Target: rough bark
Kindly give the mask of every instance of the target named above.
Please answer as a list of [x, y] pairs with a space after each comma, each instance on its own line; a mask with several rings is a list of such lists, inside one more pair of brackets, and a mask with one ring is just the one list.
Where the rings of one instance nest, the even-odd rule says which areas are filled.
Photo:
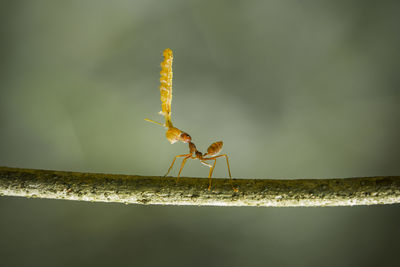
[[213, 179], [212, 191], [208, 191], [208, 178], [181, 178], [177, 184], [175, 178], [131, 175], [87, 173], [0, 167], [0, 195], [57, 199], [103, 202], [113, 202], [141, 204], [174, 205], [223, 206], [256, 206], [283, 207], [306, 206], [344, 206], [400, 203], [400, 176], [347, 178], [335, 179], [308, 179], [286, 180], [260, 179], [234, 179], [234, 184], [240, 192], [233, 191], [228, 179]]

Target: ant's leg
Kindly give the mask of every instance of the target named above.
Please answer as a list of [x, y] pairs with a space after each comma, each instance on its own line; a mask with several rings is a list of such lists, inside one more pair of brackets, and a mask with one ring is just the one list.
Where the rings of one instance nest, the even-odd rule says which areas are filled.
[[225, 154], [224, 154], [220, 156], [225, 156], [227, 164], [228, 171], [230, 179], [230, 181], [232, 188], [235, 192], [236, 192], [240, 191], [238, 189], [234, 187], [231, 175], [229, 162], [228, 160], [228, 156]]
[[210, 167], [209, 178], [209, 185], [208, 190], [211, 190], [211, 180], [213, 179], [211, 179], [213, 171], [215, 167], [216, 163], [216, 159], [215, 158], [213, 166], [212, 167], [211, 169]]
[[[209, 178], [208, 176], [209, 180], [209, 185], [208, 190], [211, 190], [211, 183], [212, 185], [211, 180], [212, 174], [216, 164], [216, 159], [212, 158], [202, 158], [204, 159], [200, 160], [201, 163], [209, 167], [210, 167]], [[203, 161], [206, 160], [214, 160], [214, 161], [213, 165], [209, 164]]]
[[181, 164], [181, 165], [177, 178], [176, 182], [180, 181], [179, 180], [180, 175], [183, 168], [185, 164], [187, 159], [191, 158], [191, 154], [187, 154], [185, 158], [183, 160]]
[[212, 168], [212, 165], [209, 164], [201, 160], [199, 161], [204, 165], [210, 167], [208, 168]]
[[170, 167], [167, 172], [164, 176], [165, 177], [168, 175], [174, 164], [176, 160], [176, 158], [181, 157], [186, 157], [192, 155], [190, 154], [181, 154], [183, 155], [179, 155], [175, 156]]
[[[211, 188], [211, 177], [216, 164], [216, 160], [215, 158], [214, 163], [213, 165], [207, 163], [202, 160], [199, 161], [204, 165], [209, 167], [210, 168], [209, 177], [209, 186], [208, 190], [212, 189]], [[207, 160], [206, 158], [205, 160]]]
[[230, 167], [228, 159], [228, 156], [225, 154], [224, 154], [220, 156], [225, 156], [227, 164], [228, 171], [230, 179], [232, 182], [231, 172], [230, 171]]
[[215, 160], [220, 157], [223, 157], [223, 155], [226, 159], [227, 164], [228, 172], [230, 178], [230, 182], [233, 190], [236, 192], [238, 192], [238, 189], [233, 186], [233, 183], [231, 175], [229, 162], [228, 160], [228, 156], [226, 154], [222, 154], [217, 156], [204, 159], [202, 160]]

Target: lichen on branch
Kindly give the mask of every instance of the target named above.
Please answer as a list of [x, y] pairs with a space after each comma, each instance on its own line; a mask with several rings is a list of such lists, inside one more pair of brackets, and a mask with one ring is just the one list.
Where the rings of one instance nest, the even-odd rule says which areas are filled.
[[330, 179], [301, 179], [293, 180], [279, 179], [233, 179], [234, 184], [240, 191], [234, 192], [228, 179], [213, 179], [213, 185], [212, 190], [208, 190], [208, 178], [181, 178], [177, 184], [175, 178], [131, 175], [109, 174], [56, 171], [0, 167], [0, 195], [13, 196], [103, 202], [113, 202], [139, 204], [172, 205], [217, 206], [255, 206], [278, 207], [313, 206], [344, 206], [400, 203], [400, 176], [370, 177]]

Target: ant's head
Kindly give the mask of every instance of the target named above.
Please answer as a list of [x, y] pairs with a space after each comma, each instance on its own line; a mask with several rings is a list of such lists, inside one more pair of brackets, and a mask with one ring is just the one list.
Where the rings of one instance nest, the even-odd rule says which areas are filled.
[[180, 136], [180, 141], [185, 142], [183, 143], [187, 143], [191, 142], [191, 136], [188, 134], [184, 132], [182, 132]]

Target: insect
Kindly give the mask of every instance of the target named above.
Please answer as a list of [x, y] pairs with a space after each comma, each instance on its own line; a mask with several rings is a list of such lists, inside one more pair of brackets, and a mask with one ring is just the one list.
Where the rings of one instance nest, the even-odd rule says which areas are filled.
[[[225, 157], [227, 164], [228, 173], [230, 178], [231, 186], [236, 193], [239, 190], [233, 186], [229, 163], [228, 156], [225, 154], [218, 155], [222, 149], [223, 145], [223, 141], [216, 142], [210, 145], [207, 150], [207, 153], [203, 153], [198, 151], [189, 134], [174, 127], [171, 118], [172, 87], [173, 70], [172, 72], [173, 55], [172, 50], [167, 48], [163, 53], [164, 59], [161, 64], [160, 90], [161, 106], [162, 110], [158, 113], [164, 116], [165, 120], [164, 124], [148, 119], [145, 120], [162, 126], [166, 128], [166, 139], [172, 144], [180, 141], [189, 145], [189, 153], [175, 156], [167, 172], [164, 177], [168, 175], [172, 168], [177, 158], [183, 158], [176, 181], [178, 182], [180, 175], [185, 164], [188, 159], [197, 159], [204, 165], [210, 167], [209, 176], [209, 185], [208, 190], [211, 190], [211, 178], [216, 164], [216, 160], [221, 157]], [[207, 163], [212, 160], [214, 162]]]

